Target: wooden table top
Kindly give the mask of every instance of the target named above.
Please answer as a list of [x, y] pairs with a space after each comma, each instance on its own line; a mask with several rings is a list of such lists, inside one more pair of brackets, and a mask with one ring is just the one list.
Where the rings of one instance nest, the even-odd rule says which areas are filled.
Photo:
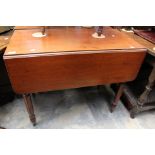
[[15, 29], [16, 30], [20, 30], [33, 29], [39, 29], [43, 27], [44, 26], [15, 26], [14, 30]]
[[104, 27], [103, 33], [104, 31], [105, 38], [101, 39], [93, 38], [92, 35], [95, 31], [94, 28], [74, 27], [54, 27], [52, 28], [48, 28], [46, 31], [47, 35], [46, 37], [38, 38], [32, 36], [32, 34], [38, 32], [38, 29], [16, 30], [15, 31], [5, 52], [5, 56], [22, 55], [36, 53], [44, 53], [48, 52], [53, 53], [65, 51], [69, 52], [74, 51], [89, 51], [108, 50], [137, 49], [144, 49], [144, 46], [141, 45], [127, 35], [122, 33], [118, 30], [113, 29], [110, 27]]
[[133, 32], [121, 32], [127, 34], [129, 37], [133, 39], [139, 43], [143, 46], [147, 48], [148, 49], [148, 53], [154, 56], [155, 56], [155, 44], [154, 44], [151, 42], [145, 39], [144, 39], [141, 37], [137, 35]]

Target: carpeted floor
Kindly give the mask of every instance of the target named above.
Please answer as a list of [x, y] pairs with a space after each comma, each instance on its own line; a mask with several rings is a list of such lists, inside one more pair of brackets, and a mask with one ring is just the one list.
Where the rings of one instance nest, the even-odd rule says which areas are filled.
[[107, 86], [100, 87], [91, 87], [76, 89], [65, 90], [59, 91], [53, 91], [44, 93], [40, 93], [36, 94], [33, 98], [34, 108], [37, 120], [37, 124], [34, 128], [29, 120], [29, 118], [22, 98], [17, 98], [12, 102], [0, 107], [0, 126], [2, 126], [10, 129], [14, 129], [18, 128], [23, 129], [41, 129], [45, 128], [56, 129], [62, 129], [67, 128], [71, 129], [73, 128], [77, 129], [82, 128], [82, 129], [87, 128], [98, 129], [96, 128], [107, 129], [117, 129], [122, 128], [120, 129], [133, 128], [155, 128], [155, 111], [145, 112], [137, 115], [135, 119], [131, 119], [128, 112], [122, 103], [119, 104], [113, 113], [110, 113], [109, 106], [114, 98], [114, 94], [112, 90]]

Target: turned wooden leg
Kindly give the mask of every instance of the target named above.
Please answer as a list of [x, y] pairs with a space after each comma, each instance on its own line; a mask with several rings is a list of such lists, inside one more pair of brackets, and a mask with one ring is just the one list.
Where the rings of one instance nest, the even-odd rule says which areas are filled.
[[155, 66], [154, 66], [152, 71], [149, 77], [148, 82], [143, 93], [141, 94], [138, 100], [138, 105], [143, 106], [147, 101], [149, 95], [152, 89], [155, 84]]
[[36, 120], [33, 107], [32, 103], [31, 96], [30, 94], [23, 94], [24, 101], [27, 109], [28, 115], [29, 113], [29, 117], [34, 127], [36, 124]]
[[112, 103], [110, 111], [113, 112], [118, 103], [118, 100], [119, 102], [121, 95], [122, 97], [124, 86], [123, 84], [120, 84], [119, 88], [117, 92], [113, 103]]
[[154, 66], [152, 71], [149, 77], [148, 82], [145, 88], [145, 89], [138, 99], [137, 104], [137, 105], [133, 107], [130, 111], [130, 116], [131, 118], [135, 118], [135, 115], [143, 111], [149, 110], [154, 108], [154, 106], [144, 106], [144, 104], [147, 104], [148, 97], [152, 89], [155, 84], [155, 66]]

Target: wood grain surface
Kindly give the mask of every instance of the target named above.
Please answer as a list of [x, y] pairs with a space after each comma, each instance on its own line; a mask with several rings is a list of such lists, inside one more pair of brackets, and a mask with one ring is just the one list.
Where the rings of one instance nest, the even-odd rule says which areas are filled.
[[33, 37], [32, 34], [39, 32], [38, 29], [24, 30], [16, 30], [14, 33], [6, 50], [5, 55], [25, 54], [38, 53], [54, 52], [71, 51], [88, 51], [112, 49], [125, 49], [140, 48], [144, 48], [144, 47], [129, 37], [122, 33], [109, 27], [104, 27], [103, 34], [104, 32], [105, 38], [101, 39], [97, 39], [92, 37], [92, 34], [96, 31], [92, 28], [70, 27], [55, 28], [54, 26], [54, 28], [50, 28], [46, 30], [47, 35], [46, 37], [38, 38]]
[[48, 55], [40, 56], [34, 55], [30, 57], [12, 58], [6, 58], [5, 60], [12, 85], [14, 89], [17, 93], [29, 93], [46, 91], [81, 87], [88, 86], [92, 86], [112, 83], [116, 83], [130, 81], [135, 79], [145, 55], [144, 51], [138, 52], [140, 51], [128, 52], [126, 51], [125, 53], [121, 52], [104, 53], [90, 54], [79, 54], [73, 55], [75, 54], [52, 56]]
[[13, 29], [17, 30], [22, 30], [35, 29], [41, 29], [43, 27], [41, 26], [14, 26], [16, 27]]
[[126, 35], [120, 32], [109, 27], [104, 27], [104, 33], [107, 38], [101, 39], [96, 39], [91, 36], [94, 32], [94, 29], [82, 28], [65, 27], [57, 28], [53, 28], [47, 29], [47, 37], [41, 38], [36, 38], [32, 37], [32, 33], [37, 32], [37, 30], [16, 30], [5, 53], [4, 58], [8, 73], [13, 87], [16, 93], [30, 93], [72, 88], [77, 88], [81, 87], [98, 85], [131, 81], [135, 79], [142, 63], [146, 53], [146, 49], [135, 41]]
[[127, 32], [120, 31], [123, 33], [129, 36], [129, 37], [137, 42], [147, 49], [147, 52], [152, 55], [155, 56], [155, 44], [154, 44], [147, 40], [142, 38], [143, 37], [141, 37], [137, 35], [133, 33], [135, 32], [129, 32], [131, 33]]

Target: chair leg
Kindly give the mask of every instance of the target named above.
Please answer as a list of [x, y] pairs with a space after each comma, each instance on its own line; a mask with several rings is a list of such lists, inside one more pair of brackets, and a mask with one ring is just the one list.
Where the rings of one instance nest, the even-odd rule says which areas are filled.
[[31, 95], [29, 94], [23, 94], [24, 102], [27, 109], [28, 115], [29, 113], [29, 117], [34, 127], [36, 124], [36, 120], [35, 116], [32, 102], [31, 97]]
[[120, 96], [121, 97], [123, 93], [124, 85], [122, 84], [120, 84], [119, 88], [116, 94], [114, 101], [111, 106], [111, 110], [110, 108], [111, 113], [112, 113], [117, 105], [119, 100], [120, 100]]

